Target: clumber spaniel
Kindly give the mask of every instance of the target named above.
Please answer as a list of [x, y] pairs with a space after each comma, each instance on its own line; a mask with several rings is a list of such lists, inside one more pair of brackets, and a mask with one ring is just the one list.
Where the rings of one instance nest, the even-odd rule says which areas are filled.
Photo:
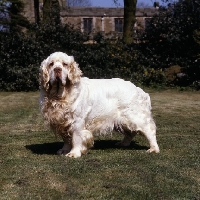
[[45, 119], [49, 124], [54, 133], [62, 137], [64, 142], [63, 148], [58, 151], [58, 154], [65, 154], [66, 156], [76, 158], [87, 153], [88, 149], [94, 145], [93, 135], [94, 133], [103, 134], [116, 130], [124, 134], [124, 139], [116, 145], [124, 146], [128, 146], [134, 136], [138, 133], [144, 134], [150, 144], [150, 148], [147, 152], [154, 152], [158, 153], [159, 149], [156, 138], [156, 126], [151, 115], [151, 104], [149, 95], [141, 89], [130, 82], [118, 78], [108, 79], [90, 79], [85, 77], [81, 77], [82, 73], [74, 59], [74, 57], [61, 52], [55, 52], [42, 62], [40, 68], [40, 105], [42, 113]]

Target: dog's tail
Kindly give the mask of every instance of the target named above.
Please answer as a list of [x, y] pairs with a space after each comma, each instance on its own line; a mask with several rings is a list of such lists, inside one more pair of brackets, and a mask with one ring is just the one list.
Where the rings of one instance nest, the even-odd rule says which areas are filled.
[[144, 92], [141, 88], [137, 87], [139, 97], [138, 95], [138, 101], [139, 101], [141, 105], [143, 105], [149, 108], [150, 111], [152, 108], [151, 104], [151, 100], [149, 94]]

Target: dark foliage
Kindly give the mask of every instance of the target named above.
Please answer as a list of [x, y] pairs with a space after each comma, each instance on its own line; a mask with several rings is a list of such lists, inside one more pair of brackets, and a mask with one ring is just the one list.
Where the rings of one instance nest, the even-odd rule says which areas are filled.
[[38, 80], [39, 67], [42, 60], [55, 51], [62, 51], [66, 52], [66, 49], [69, 49], [69, 53], [73, 46], [74, 49], [78, 48], [78, 43], [74, 43], [73, 41], [77, 41], [81, 42], [82, 36], [79, 31], [74, 31], [71, 27], [67, 26], [63, 27], [60, 25], [54, 26], [50, 24], [40, 25], [41, 26], [36, 25], [32, 26], [29, 31], [25, 34], [21, 32], [16, 32], [4, 33], [0, 34], [0, 45], [1, 49], [0, 56], [1, 61], [0, 66], [0, 89], [8, 91], [25, 91], [34, 90], [38, 89]]
[[164, 69], [174, 65], [178, 65], [182, 67], [182, 71], [188, 78], [184, 81], [183, 85], [191, 85], [195, 80], [199, 79], [200, 75], [200, 64], [198, 59], [200, 51], [200, 46], [194, 38], [197, 31], [200, 27], [200, 4], [197, 4], [198, 1], [194, 2], [189, 0], [182, 0], [173, 4], [169, 4], [168, 8], [161, 8], [159, 14], [152, 18], [151, 22], [143, 37], [146, 43], [142, 44], [140, 49], [143, 54], [147, 56], [144, 63], [145, 66], [150, 65], [154, 68], [160, 68]]
[[[114, 43], [101, 38], [101, 42], [94, 45], [84, 44], [84, 41], [87, 40], [87, 35], [82, 34], [80, 31], [76, 30], [70, 25], [63, 26], [60, 24], [56, 25], [51, 23], [47, 24], [33, 25], [26, 34], [20, 33], [1, 34], [1, 50], [0, 57], [1, 61], [0, 66], [0, 86], [1, 90], [12, 91], [23, 91], [38, 90], [38, 76], [40, 63], [48, 56], [55, 51], [61, 51], [74, 56], [76, 61], [79, 65], [85, 76], [92, 78], [106, 78], [119, 77], [142, 84], [150, 84], [159, 80], [158, 76], [163, 76], [161, 71], [157, 72], [154, 70], [148, 69], [140, 64], [140, 58], [138, 50], [131, 46], [127, 46], [118, 41]], [[158, 81], [161, 83], [163, 79], [162, 78]]]
[[[200, 41], [199, 24], [199, 10], [195, 8], [195, 15], [191, 9], [186, 9], [182, 1], [173, 7], [161, 9], [159, 15], [154, 17], [146, 32], [140, 36], [142, 43], [125, 45], [120, 41], [114, 41], [106, 40], [99, 32], [95, 37], [97, 44], [83, 44], [88, 40], [88, 36], [75, 29], [72, 25], [62, 25], [58, 16], [55, 14], [51, 21], [30, 25], [25, 33], [18, 31], [6, 33], [0, 33], [0, 46], [1, 50], [0, 55], [0, 90], [9, 91], [29, 91], [38, 89], [38, 76], [40, 63], [48, 56], [55, 51], [61, 51], [74, 56], [85, 76], [92, 78], [110, 78], [119, 77], [133, 82], [138, 85], [153, 86], [166, 86], [166, 69], [174, 65], [179, 65], [182, 69], [179, 80], [178, 77], [172, 81], [167, 80], [167, 83], [171, 85], [192, 86], [199, 88], [200, 67], [198, 58]], [[187, 10], [188, 15], [184, 14]], [[185, 11], [182, 13], [183, 7]]]
[[1, 42], [1, 50], [0, 57], [1, 61], [0, 66], [0, 87], [2, 90], [13, 91], [20, 91], [35, 90], [37, 86], [38, 62], [38, 57], [40, 49], [39, 49], [34, 41], [30, 38], [25, 37], [25, 35], [20, 34], [20, 35], [12, 33], [7, 35], [5, 34], [0, 36]]

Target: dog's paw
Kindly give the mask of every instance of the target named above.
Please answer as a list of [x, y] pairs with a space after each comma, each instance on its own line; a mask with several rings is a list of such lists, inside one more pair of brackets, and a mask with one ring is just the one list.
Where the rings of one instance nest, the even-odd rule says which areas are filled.
[[63, 149], [59, 149], [57, 152], [58, 155], [67, 155], [69, 152], [69, 150]]
[[80, 151], [72, 152], [73, 151], [69, 152], [70, 153], [66, 154], [67, 157], [76, 158], [81, 157], [81, 152]]
[[153, 153], [151, 152], [159, 153], [161, 151], [159, 149], [155, 148], [151, 148], [147, 150], [147, 153]]

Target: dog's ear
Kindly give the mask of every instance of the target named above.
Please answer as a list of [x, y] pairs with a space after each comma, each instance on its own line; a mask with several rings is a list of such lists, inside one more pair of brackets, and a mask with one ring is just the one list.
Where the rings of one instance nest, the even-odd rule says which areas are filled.
[[49, 74], [47, 68], [47, 60], [48, 59], [44, 60], [41, 64], [39, 72], [39, 81], [40, 89], [43, 88], [47, 91], [49, 88], [49, 78], [50, 80]]
[[71, 60], [71, 62], [69, 70], [68, 78], [72, 84], [78, 83], [80, 80], [82, 73], [82, 71], [80, 69], [78, 64], [74, 61], [74, 57], [72, 56], [70, 56]]

